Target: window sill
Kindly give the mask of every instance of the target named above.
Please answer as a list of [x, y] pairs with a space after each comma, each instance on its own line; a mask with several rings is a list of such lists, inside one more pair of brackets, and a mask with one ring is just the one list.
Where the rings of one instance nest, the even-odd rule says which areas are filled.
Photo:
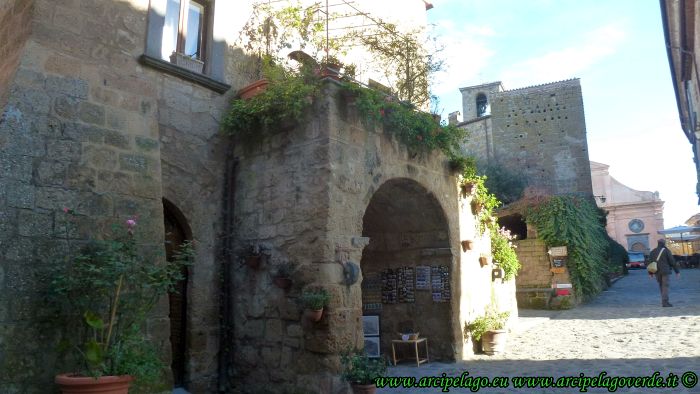
[[231, 86], [220, 81], [211, 78], [203, 74], [196, 73], [166, 61], [144, 54], [139, 57], [139, 62], [144, 65], [154, 68], [169, 74], [200, 85], [210, 89], [218, 93], [222, 94], [229, 90]]

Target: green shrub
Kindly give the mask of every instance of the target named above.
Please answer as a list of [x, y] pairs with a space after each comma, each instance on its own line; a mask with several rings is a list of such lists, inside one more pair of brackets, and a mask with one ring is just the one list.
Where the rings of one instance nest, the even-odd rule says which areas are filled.
[[504, 280], [509, 280], [513, 278], [517, 275], [517, 271], [522, 267], [515, 252], [515, 247], [511, 241], [514, 237], [511, 236], [510, 231], [503, 228], [492, 228], [490, 232], [491, 246], [491, 251], [494, 261], [504, 270]]
[[382, 359], [371, 359], [363, 352], [357, 351], [353, 353], [345, 353], [341, 355], [341, 361], [343, 368], [343, 376], [348, 382], [363, 385], [373, 384], [376, 378], [385, 375], [387, 370], [385, 361]]
[[330, 294], [324, 289], [317, 290], [312, 290], [304, 291], [300, 298], [300, 302], [305, 308], [313, 310], [319, 310], [326, 306], [330, 299]]
[[489, 331], [500, 330], [504, 328], [510, 314], [508, 311], [499, 313], [489, 308], [484, 316], [481, 316], [477, 318], [472, 322], [466, 325], [468, 330], [474, 340], [479, 341], [485, 332]]

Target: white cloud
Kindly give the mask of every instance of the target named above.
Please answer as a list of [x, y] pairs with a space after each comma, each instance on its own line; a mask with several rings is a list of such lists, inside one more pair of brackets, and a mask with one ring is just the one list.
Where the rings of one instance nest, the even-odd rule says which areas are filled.
[[626, 39], [626, 33], [621, 25], [606, 25], [590, 32], [577, 44], [516, 63], [504, 71], [501, 80], [506, 81], [509, 87], [518, 87], [571, 78], [576, 76], [596, 63], [609, 56], [614, 54]]

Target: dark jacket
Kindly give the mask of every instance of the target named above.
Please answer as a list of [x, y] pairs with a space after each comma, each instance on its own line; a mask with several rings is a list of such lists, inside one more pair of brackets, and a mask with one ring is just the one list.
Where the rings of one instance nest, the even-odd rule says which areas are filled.
[[[664, 247], [658, 247], [651, 251], [649, 256], [650, 262], [657, 261], [657, 271], [656, 275], [669, 275], [671, 272], [671, 267], [677, 273], [679, 273], [679, 267], [674, 258], [671, 252], [668, 248], [664, 246]], [[659, 254], [662, 249], [663, 248], [663, 252], [660, 257]]]

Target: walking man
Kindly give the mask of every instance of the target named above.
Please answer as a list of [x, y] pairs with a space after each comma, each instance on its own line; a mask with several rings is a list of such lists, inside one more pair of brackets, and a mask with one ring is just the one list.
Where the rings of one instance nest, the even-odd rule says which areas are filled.
[[664, 239], [659, 239], [657, 248], [651, 251], [650, 256], [650, 261], [657, 261], [657, 272], [655, 273], [660, 289], [662, 303], [662, 307], [672, 307], [669, 301], [669, 291], [671, 268], [675, 271], [677, 279], [680, 275], [680, 274], [678, 265], [673, 257], [672, 253], [666, 247]]

